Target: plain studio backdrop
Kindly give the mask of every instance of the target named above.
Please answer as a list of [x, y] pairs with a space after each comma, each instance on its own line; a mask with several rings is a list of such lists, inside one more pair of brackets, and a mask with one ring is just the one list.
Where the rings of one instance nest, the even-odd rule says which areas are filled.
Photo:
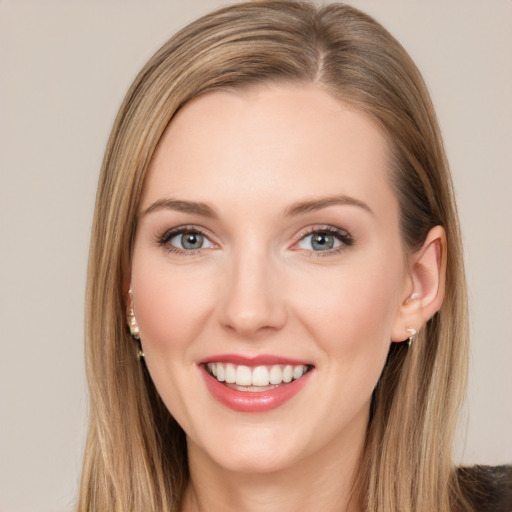
[[[0, 229], [0, 317], [0, 511], [5, 512], [59, 512], [72, 510], [78, 484], [86, 423], [87, 397], [83, 357], [83, 310], [87, 255], [96, 184], [106, 140], [120, 102], [140, 67], [177, 28], [223, 3], [216, 0], [102, 1], [0, 0]], [[470, 1], [364, 0], [348, 2], [375, 16], [407, 49], [423, 73], [437, 109], [454, 178], [464, 237], [471, 303], [472, 360], [468, 401], [455, 455], [458, 462], [493, 464], [512, 462], [512, 333], [512, 200], [512, 2], [508, 0]]]

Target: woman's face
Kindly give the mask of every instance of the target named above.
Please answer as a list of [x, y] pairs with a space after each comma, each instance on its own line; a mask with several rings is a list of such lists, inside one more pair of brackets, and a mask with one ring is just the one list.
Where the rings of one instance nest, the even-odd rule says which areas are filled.
[[190, 455], [236, 471], [274, 471], [330, 453], [359, 451], [367, 424], [371, 395], [383, 367], [393, 335], [401, 326], [400, 307], [411, 288], [399, 232], [399, 206], [387, 180], [385, 139], [370, 118], [313, 86], [279, 85], [241, 92], [212, 92], [189, 102], [176, 116], [164, 134], [152, 161], [140, 208], [131, 275], [134, 309], [148, 370], [163, 401], [187, 434]]

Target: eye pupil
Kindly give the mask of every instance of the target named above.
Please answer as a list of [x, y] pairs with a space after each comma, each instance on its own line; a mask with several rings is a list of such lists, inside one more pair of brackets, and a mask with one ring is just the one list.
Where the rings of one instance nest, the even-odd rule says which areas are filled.
[[202, 247], [203, 243], [203, 236], [199, 233], [188, 233], [183, 235], [182, 236], [182, 245], [184, 249], [198, 249]]
[[322, 233], [318, 233], [313, 236], [311, 241], [313, 249], [322, 251], [323, 250], [328, 250], [333, 248], [334, 244], [334, 239], [333, 235]]

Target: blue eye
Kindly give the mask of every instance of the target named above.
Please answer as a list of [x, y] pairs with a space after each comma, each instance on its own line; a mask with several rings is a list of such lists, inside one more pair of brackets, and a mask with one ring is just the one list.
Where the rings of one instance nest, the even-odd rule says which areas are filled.
[[170, 243], [175, 246], [181, 249], [188, 250], [197, 250], [203, 248], [203, 245], [207, 240], [202, 234], [194, 232], [185, 232], [187, 233], [182, 233], [175, 236], [170, 239]]
[[185, 228], [179, 228], [167, 232], [158, 239], [159, 244], [166, 247], [170, 252], [192, 252], [213, 247], [213, 243], [203, 234], [195, 229]]
[[316, 230], [302, 237], [297, 246], [299, 248], [305, 250], [317, 252], [326, 252], [338, 249], [347, 246], [352, 245], [352, 239], [348, 233], [334, 228], [322, 229]]

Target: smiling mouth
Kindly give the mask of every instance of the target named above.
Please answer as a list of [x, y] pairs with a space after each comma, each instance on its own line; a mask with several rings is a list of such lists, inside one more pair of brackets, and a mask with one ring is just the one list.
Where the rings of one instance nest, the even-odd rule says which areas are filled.
[[271, 390], [299, 379], [312, 368], [310, 365], [283, 365], [279, 364], [254, 366], [238, 365], [232, 363], [214, 362], [210, 362], [205, 365], [207, 372], [219, 382], [232, 389], [240, 391], [255, 392], [261, 392]]

